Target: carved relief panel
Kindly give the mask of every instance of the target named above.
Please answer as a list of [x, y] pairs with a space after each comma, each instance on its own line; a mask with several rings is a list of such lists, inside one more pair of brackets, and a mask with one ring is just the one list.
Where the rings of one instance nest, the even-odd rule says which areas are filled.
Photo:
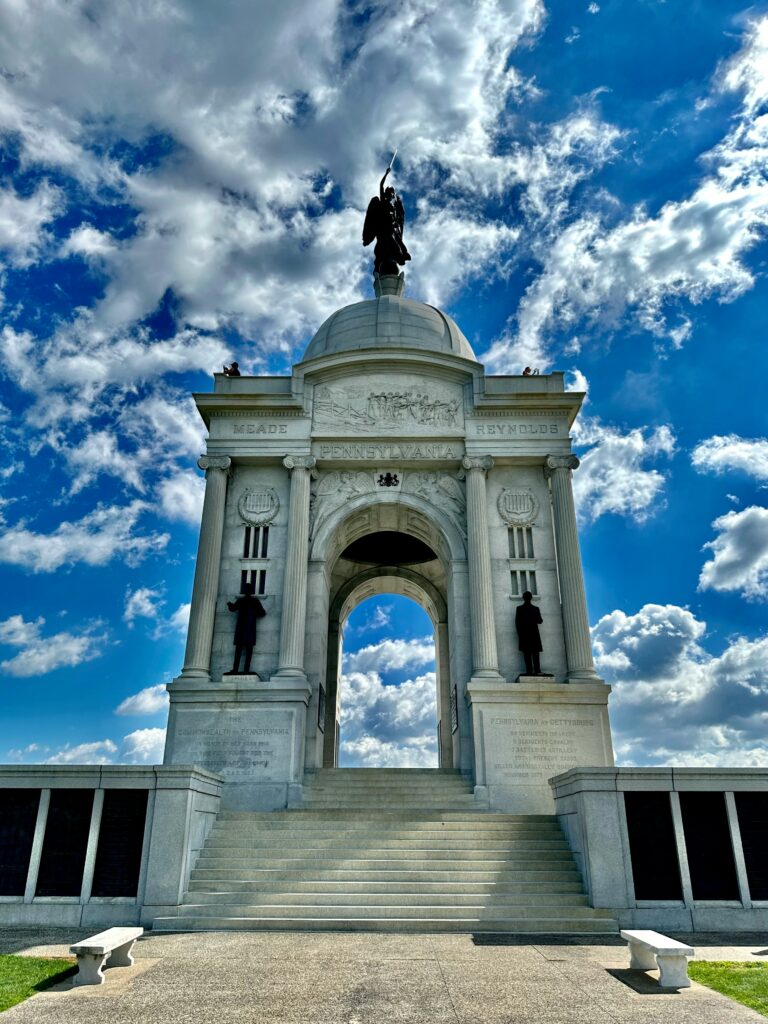
[[439, 436], [462, 432], [464, 424], [461, 386], [438, 379], [399, 374], [373, 374], [315, 386], [313, 409], [313, 433], [338, 435]]

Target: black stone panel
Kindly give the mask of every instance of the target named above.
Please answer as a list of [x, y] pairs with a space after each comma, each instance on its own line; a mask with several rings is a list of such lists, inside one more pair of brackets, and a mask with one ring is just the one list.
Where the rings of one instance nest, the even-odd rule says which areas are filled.
[[735, 799], [745, 861], [751, 900], [768, 900], [768, 792], [737, 792]]
[[739, 900], [739, 893], [724, 792], [680, 792], [680, 800], [684, 834], [694, 900]]
[[81, 891], [94, 794], [92, 789], [52, 789], [36, 892], [36, 896], [79, 896]]
[[111, 790], [105, 790], [92, 891], [92, 896], [107, 897], [137, 897], [147, 806], [148, 790]]
[[20, 896], [24, 894], [40, 798], [41, 789], [1, 789], [0, 794], [0, 896]]
[[624, 794], [625, 805], [635, 896], [636, 900], [682, 900], [682, 887], [676, 847], [669, 792], [639, 792], [631, 791]]

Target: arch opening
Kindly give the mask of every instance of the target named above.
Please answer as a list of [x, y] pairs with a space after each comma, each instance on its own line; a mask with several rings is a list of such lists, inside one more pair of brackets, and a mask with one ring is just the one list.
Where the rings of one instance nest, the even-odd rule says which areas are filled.
[[339, 743], [338, 766], [345, 767], [437, 768], [439, 764], [438, 735], [438, 701], [435, 657], [436, 625], [433, 617], [434, 609], [425, 607], [428, 603], [403, 594], [401, 586], [386, 586], [398, 582], [396, 576], [377, 581], [376, 594], [367, 596], [373, 581], [368, 581], [352, 593], [346, 601], [341, 622], [341, 645], [339, 687]]

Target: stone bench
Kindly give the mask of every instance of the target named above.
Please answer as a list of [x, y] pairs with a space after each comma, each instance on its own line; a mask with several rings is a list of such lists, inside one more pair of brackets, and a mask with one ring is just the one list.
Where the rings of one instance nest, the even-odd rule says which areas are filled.
[[651, 930], [621, 930], [621, 937], [628, 941], [631, 955], [630, 962], [630, 969], [652, 970], [658, 968], [660, 972], [659, 985], [663, 988], [689, 988], [691, 983], [688, 977], [688, 957], [694, 956], [694, 949], [678, 941]]
[[105, 979], [102, 969], [109, 957], [109, 967], [130, 966], [134, 963], [131, 951], [134, 943], [143, 933], [143, 927], [114, 927], [70, 946], [70, 951], [77, 956], [78, 973], [75, 977], [74, 985], [104, 984]]

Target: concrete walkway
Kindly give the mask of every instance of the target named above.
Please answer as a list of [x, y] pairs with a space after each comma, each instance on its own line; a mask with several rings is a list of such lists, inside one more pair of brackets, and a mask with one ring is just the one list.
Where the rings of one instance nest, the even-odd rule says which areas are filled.
[[[147, 935], [135, 946], [136, 966], [108, 972], [105, 986], [74, 989], [69, 981], [2, 1014], [2, 1024], [312, 1024], [661, 1024], [734, 1024], [767, 1019], [697, 984], [678, 993], [661, 993], [650, 974], [628, 970], [627, 946], [618, 939], [601, 939], [599, 945], [573, 938], [436, 935], [212, 932], [208, 933]], [[698, 958], [768, 962], [768, 939], [764, 936], [678, 936], [696, 947]], [[69, 944], [88, 934], [81, 931], [6, 929], [0, 938], [0, 952], [66, 956]]]

